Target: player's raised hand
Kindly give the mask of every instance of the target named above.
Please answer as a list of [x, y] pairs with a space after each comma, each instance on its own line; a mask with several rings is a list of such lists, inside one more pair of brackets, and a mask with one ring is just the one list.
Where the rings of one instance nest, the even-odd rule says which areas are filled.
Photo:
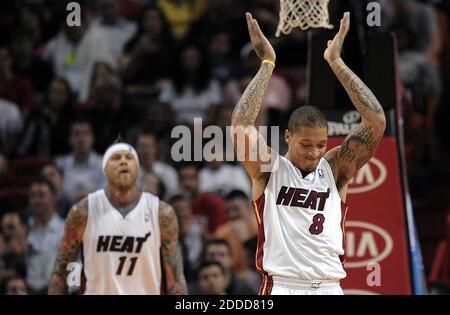
[[324, 58], [330, 63], [339, 58], [340, 58], [341, 54], [342, 46], [349, 29], [350, 25], [350, 13], [346, 12], [340, 22], [340, 28], [338, 32], [333, 39], [328, 41], [326, 49], [324, 53]]
[[262, 60], [269, 60], [275, 63], [276, 55], [274, 50], [268, 39], [264, 35], [260, 29], [257, 21], [253, 18], [251, 14], [247, 12], [246, 17], [249, 33], [253, 48], [258, 57]]

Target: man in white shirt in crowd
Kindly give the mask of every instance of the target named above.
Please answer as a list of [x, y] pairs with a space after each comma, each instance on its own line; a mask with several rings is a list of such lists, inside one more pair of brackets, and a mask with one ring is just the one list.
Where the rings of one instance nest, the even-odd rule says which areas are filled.
[[97, 154], [93, 149], [94, 141], [94, 137], [91, 123], [85, 119], [81, 118], [73, 121], [71, 125], [70, 138], [70, 144], [72, 148], [72, 153], [57, 158], [57, 164], [64, 174], [64, 194], [70, 198], [74, 203], [92, 191], [102, 188], [105, 184], [105, 179], [102, 170], [102, 157]]
[[150, 131], [145, 131], [138, 134], [136, 141], [136, 148], [139, 158], [141, 169], [138, 180], [138, 185], [141, 185], [141, 182], [146, 173], [154, 173], [160, 178], [166, 191], [166, 195], [171, 195], [178, 191], [178, 176], [176, 170], [168, 164], [158, 160], [158, 142], [154, 133]]
[[94, 22], [97, 27], [105, 34], [107, 40], [114, 58], [119, 61], [122, 56], [123, 49], [128, 40], [134, 35], [137, 29], [136, 24], [121, 17], [120, 4], [118, 0], [98, 0], [98, 8], [99, 16]]
[[86, 8], [81, 15], [81, 26], [71, 26], [64, 24], [62, 28], [55, 37], [48, 42], [43, 53], [43, 58], [51, 63], [55, 76], [62, 77], [68, 81], [72, 90], [78, 94], [78, 100], [83, 103], [87, 101], [90, 93], [90, 85], [95, 63], [102, 62], [115, 66], [116, 62], [113, 57], [109, 43], [104, 33], [96, 26], [89, 22], [89, 12]]
[[[223, 154], [223, 160], [217, 159], [212, 160], [214, 157], [207, 158], [212, 162], [207, 162], [205, 167], [199, 172], [200, 189], [202, 191], [219, 193], [223, 197], [233, 190], [240, 190], [249, 196], [251, 195], [251, 185], [249, 176], [246, 173], [244, 168], [240, 165], [234, 165], [223, 162], [225, 155]], [[223, 153], [216, 151], [218, 152], [214, 155], [217, 157]]]
[[27, 281], [33, 293], [42, 294], [46, 293], [54, 262], [56, 258], [58, 247], [63, 235], [64, 229], [64, 222], [56, 213], [56, 190], [52, 183], [46, 179], [41, 177], [34, 180], [31, 184], [29, 195], [29, 207], [31, 211], [31, 217], [29, 220], [29, 228], [28, 241], [30, 248], [27, 257]]

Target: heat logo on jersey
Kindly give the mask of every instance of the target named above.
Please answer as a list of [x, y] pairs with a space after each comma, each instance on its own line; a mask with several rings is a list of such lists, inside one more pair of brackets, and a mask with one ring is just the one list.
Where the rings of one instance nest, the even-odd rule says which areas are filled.
[[321, 211], [325, 208], [326, 202], [329, 197], [330, 193], [330, 188], [328, 188], [326, 192], [320, 192], [313, 190], [309, 190], [307, 189], [282, 186], [278, 194], [276, 204], [279, 205], [307, 208], [314, 210]]
[[140, 237], [116, 235], [99, 235], [98, 239], [96, 251], [99, 252], [119, 252], [140, 253], [143, 245], [147, 240], [151, 234], [151, 232], [147, 232], [144, 237]]

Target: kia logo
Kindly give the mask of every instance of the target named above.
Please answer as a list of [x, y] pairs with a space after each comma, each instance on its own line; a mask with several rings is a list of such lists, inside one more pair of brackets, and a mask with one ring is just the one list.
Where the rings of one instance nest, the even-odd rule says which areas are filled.
[[372, 158], [371, 160], [362, 167], [352, 179], [349, 184], [348, 193], [361, 193], [369, 191], [374, 189], [381, 185], [385, 181], [387, 176], [387, 172], [386, 168], [382, 162], [376, 158]]
[[380, 227], [371, 223], [359, 221], [348, 221], [345, 225], [345, 252], [347, 259], [345, 263], [345, 268], [355, 268], [366, 267], [371, 262], [379, 262], [385, 259], [392, 252], [393, 246], [393, 240], [389, 233]]

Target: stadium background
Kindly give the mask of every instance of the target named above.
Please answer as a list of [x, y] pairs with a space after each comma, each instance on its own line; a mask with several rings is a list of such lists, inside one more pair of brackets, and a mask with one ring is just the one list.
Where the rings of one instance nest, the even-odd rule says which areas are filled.
[[[244, 11], [252, 11], [277, 51], [277, 65], [257, 124], [285, 127], [290, 112], [298, 106], [310, 103], [326, 110], [336, 130], [351, 126], [351, 106], [330, 73], [322, 66], [321, 41], [334, 31], [302, 32], [296, 29], [288, 36], [274, 37], [278, 19], [278, 1], [268, 0], [112, 0], [78, 1], [82, 9], [82, 27], [66, 27], [66, 1], [46, 0], [0, 1], [0, 288], [2, 293], [27, 292], [32, 295], [45, 293], [66, 214], [71, 205], [89, 192], [104, 186], [100, 156], [119, 134], [137, 147], [143, 168], [139, 183], [143, 189], [153, 192], [173, 205], [179, 218], [186, 273], [191, 294], [252, 294], [258, 291], [261, 280], [254, 267], [256, 224], [250, 205], [250, 183], [240, 164], [226, 162], [174, 163], [170, 155], [172, 127], [183, 124], [193, 129], [193, 117], [203, 117], [202, 126], [214, 125], [224, 128], [229, 124], [232, 108], [260, 64], [249, 46]], [[379, 293], [449, 293], [449, 209], [450, 148], [447, 127], [449, 122], [449, 31], [450, 5], [448, 1], [391, 0], [379, 1], [382, 9], [381, 27], [365, 26], [365, 5], [370, 1], [330, 0], [332, 25], [344, 10], [352, 11], [352, 28], [344, 48], [344, 59], [373, 89], [387, 92], [382, 97], [393, 130], [391, 148], [376, 155], [388, 168], [388, 181], [358, 202], [357, 194], [349, 196], [350, 213], [370, 213], [381, 226], [387, 222], [398, 222], [392, 254], [403, 256], [403, 261], [394, 260], [385, 268], [396, 274], [396, 267], [406, 273], [403, 289], [390, 287], [382, 282]], [[196, 269], [206, 260], [219, 260], [227, 271], [213, 283], [198, 283]], [[381, 169], [370, 168], [373, 173], [363, 173], [352, 185], [355, 190], [380, 179]], [[368, 245], [359, 255], [369, 255], [376, 250]], [[353, 241], [364, 234], [353, 227]], [[369, 70], [374, 68], [386, 76], [374, 77]], [[351, 249], [358, 256], [358, 241]], [[417, 238], [419, 246], [412, 250], [411, 245]], [[409, 197], [412, 207], [408, 213]]]

